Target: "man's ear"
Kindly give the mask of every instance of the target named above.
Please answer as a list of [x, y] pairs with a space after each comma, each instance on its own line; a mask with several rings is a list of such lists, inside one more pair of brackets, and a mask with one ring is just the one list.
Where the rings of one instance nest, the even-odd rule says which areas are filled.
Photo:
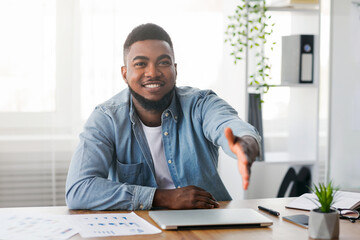
[[126, 83], [128, 84], [127, 77], [127, 70], [126, 66], [122, 66], [121, 68], [121, 72], [123, 79], [125, 82]]
[[175, 71], [175, 82], [177, 78], [177, 63], [174, 63]]

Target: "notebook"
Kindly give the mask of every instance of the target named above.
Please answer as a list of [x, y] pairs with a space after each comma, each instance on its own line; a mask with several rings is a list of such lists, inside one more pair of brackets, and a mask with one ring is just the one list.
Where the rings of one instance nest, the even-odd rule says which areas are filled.
[[[334, 202], [331, 206], [335, 208], [356, 209], [360, 207], [360, 193], [353, 192], [337, 191], [335, 194], [334, 198]], [[319, 207], [316, 195], [313, 193], [306, 193], [296, 198], [286, 205], [287, 208], [291, 208], [303, 210], [311, 210]]]
[[241, 208], [239, 209], [204, 209], [182, 210], [169, 210], [153, 211], [149, 211], [149, 216], [163, 229], [185, 229], [201, 227], [209, 227], [254, 226], [263, 227], [272, 225], [273, 221], [253, 209], [247, 208]]

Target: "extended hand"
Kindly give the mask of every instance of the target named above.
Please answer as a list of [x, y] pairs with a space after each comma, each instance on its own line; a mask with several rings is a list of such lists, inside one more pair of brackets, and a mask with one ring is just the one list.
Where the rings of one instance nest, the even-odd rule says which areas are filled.
[[202, 208], [206, 209], [219, 207], [219, 204], [211, 194], [203, 189], [195, 186], [186, 186], [186, 187], [174, 189], [167, 190], [163, 189], [157, 189], [154, 196], [153, 203], [153, 207], [164, 207], [170, 209], [187, 209]]
[[243, 185], [243, 189], [245, 190], [248, 188], [250, 176], [250, 170], [251, 164], [248, 159], [241, 143], [243, 141], [241, 138], [234, 136], [232, 130], [229, 128], [225, 128], [225, 135], [228, 141], [229, 146], [231, 151], [237, 156], [238, 162], [238, 169], [242, 177]]

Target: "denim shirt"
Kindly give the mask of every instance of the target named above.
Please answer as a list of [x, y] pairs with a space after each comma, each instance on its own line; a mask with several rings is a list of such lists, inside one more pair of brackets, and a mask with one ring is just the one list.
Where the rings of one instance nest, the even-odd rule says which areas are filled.
[[[125, 89], [104, 103], [96, 107], [86, 123], [83, 131], [80, 135], [80, 142], [74, 154], [69, 168], [66, 185], [66, 199], [69, 209], [83, 209], [102, 210], [121, 209], [128, 210], [151, 209], [154, 195], [157, 186], [153, 162], [149, 147], [138, 116], [133, 106], [129, 90]], [[210, 90], [200, 90], [189, 87], [177, 87], [170, 105], [161, 115], [164, 150], [171, 176], [175, 186], [179, 188], [191, 185], [200, 187], [211, 193], [219, 201], [232, 200], [217, 171], [219, 145], [229, 155], [236, 159], [235, 155], [231, 152], [224, 134], [225, 127], [230, 127], [236, 136], [252, 135], [260, 144], [260, 138], [255, 128], [240, 119], [236, 111], [223, 100]]]

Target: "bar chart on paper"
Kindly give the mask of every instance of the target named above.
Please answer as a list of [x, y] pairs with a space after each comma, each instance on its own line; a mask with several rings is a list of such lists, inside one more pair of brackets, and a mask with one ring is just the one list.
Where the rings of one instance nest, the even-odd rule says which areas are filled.
[[132, 213], [114, 214], [85, 214], [69, 216], [69, 220], [71, 224], [80, 234], [83, 238], [92, 237], [120, 236], [133, 235], [154, 234], [162, 232], [160, 230], [149, 223], [137, 215], [133, 211]]

